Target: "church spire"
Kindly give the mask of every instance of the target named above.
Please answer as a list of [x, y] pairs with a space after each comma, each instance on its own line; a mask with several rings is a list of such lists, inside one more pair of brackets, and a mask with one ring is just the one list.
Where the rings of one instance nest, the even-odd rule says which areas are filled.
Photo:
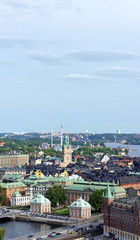
[[109, 183], [108, 181], [106, 192], [104, 198], [113, 198], [113, 197], [110, 190]]

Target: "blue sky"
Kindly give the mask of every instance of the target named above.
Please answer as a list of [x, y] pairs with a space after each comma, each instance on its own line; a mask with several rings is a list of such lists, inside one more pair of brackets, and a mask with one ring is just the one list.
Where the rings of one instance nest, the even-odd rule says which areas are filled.
[[140, 133], [140, 117], [139, 108], [140, 96], [139, 92], [140, 86], [140, 18], [139, 14], [140, 4], [139, 0], [63, 0], [2, 0], [0, 3], [0, 27], [1, 31], [0, 42], [0, 84], [1, 88], [0, 121], [0, 132], [43, 131], [59, 131], [62, 121], [65, 131], [79, 132], [83, 132], [87, 129], [90, 132], [115, 132], [119, 129], [123, 132], [135, 132]]

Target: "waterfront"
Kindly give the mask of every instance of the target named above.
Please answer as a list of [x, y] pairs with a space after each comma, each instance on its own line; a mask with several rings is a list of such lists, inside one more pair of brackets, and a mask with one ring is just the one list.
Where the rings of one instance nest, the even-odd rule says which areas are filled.
[[33, 222], [14, 221], [7, 221], [9, 222], [0, 223], [0, 227], [1, 227], [5, 229], [5, 236], [4, 240], [6, 240], [22, 236], [27, 235], [33, 234], [36, 233], [43, 231], [49, 231], [51, 228], [51, 226], [46, 224]]
[[129, 146], [125, 144], [119, 143], [115, 143], [113, 142], [111, 143], [108, 142], [106, 143], [105, 144], [106, 147], [115, 148], [121, 147], [122, 148], [128, 148], [129, 152], [129, 156], [134, 157], [140, 157], [140, 145], [129, 145]]

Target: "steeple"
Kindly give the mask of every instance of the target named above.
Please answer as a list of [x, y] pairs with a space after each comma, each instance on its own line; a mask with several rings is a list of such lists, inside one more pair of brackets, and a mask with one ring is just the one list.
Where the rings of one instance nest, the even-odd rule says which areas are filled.
[[110, 190], [109, 183], [108, 181], [107, 188], [104, 198], [113, 198], [113, 197]]
[[65, 147], [69, 146], [69, 137], [67, 135], [65, 136], [64, 145]]
[[53, 130], [51, 133], [51, 148], [53, 148]]
[[61, 123], [61, 148], [63, 144], [63, 127]]

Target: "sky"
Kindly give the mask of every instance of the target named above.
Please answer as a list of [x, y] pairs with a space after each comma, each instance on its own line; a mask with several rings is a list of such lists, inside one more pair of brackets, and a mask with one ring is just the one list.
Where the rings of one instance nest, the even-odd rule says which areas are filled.
[[140, 18], [139, 12], [140, 6], [140, 0], [48, 0], [0, 0], [0, 94], [1, 98], [0, 111], [0, 132], [35, 132], [60, 131], [61, 122], [65, 131], [72, 132], [85, 132], [86, 128], [90, 133], [116, 132], [118, 128], [123, 133], [140, 133], [140, 113], [139, 109], [140, 97]]

